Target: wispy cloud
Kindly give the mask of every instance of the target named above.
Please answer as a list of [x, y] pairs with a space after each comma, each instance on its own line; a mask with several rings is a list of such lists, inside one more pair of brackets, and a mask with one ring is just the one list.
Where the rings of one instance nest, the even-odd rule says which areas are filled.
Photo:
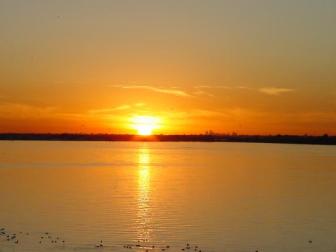
[[0, 113], [1, 117], [8, 118], [34, 118], [49, 117], [53, 115], [55, 113], [56, 109], [55, 107], [47, 106], [37, 106], [21, 103], [17, 103], [5, 102], [0, 104]]
[[213, 97], [214, 95], [212, 93], [203, 91], [204, 90], [197, 90], [192, 93], [195, 95], [200, 96], [204, 96]]
[[252, 89], [250, 88], [249, 87], [240, 85], [241, 86], [225, 85], [198, 85], [200, 86], [196, 86], [193, 88], [204, 89]]
[[140, 102], [138, 103], [137, 103], [133, 106], [138, 107], [142, 107], [146, 105], [145, 103]]
[[115, 113], [115, 112], [128, 110], [134, 108], [138, 108], [138, 109], [143, 107], [147, 104], [143, 103], [137, 103], [133, 104], [124, 104], [112, 107], [105, 108], [101, 108], [91, 109], [87, 111], [87, 114], [94, 116], [99, 115], [106, 115]]
[[155, 87], [147, 85], [113, 85], [112, 87], [127, 89], [142, 89], [149, 90], [155, 92], [167, 94], [183, 97], [188, 97], [192, 96], [184, 91], [176, 88], [167, 88]]
[[271, 87], [263, 87], [265, 88], [260, 88], [259, 91], [265, 94], [270, 95], [279, 95], [285, 93], [292, 92], [295, 90], [293, 89], [287, 88]]
[[268, 95], [278, 95], [286, 93], [295, 91], [295, 90], [290, 88], [272, 87], [255, 88], [246, 86], [241, 86], [243, 85], [237, 86], [217, 85], [201, 85], [199, 86], [195, 86], [194, 88], [198, 89], [201, 91], [205, 89], [205, 90], [216, 89], [237, 90], [257, 91]]
[[122, 105], [110, 108], [93, 109], [89, 110], [88, 113], [93, 115], [102, 114], [107, 114], [117, 111], [127, 110], [127, 109], [131, 108], [131, 106], [126, 104], [124, 105]]
[[241, 90], [251, 90], [253, 91], [255, 89], [245, 86], [240, 86], [216, 85], [197, 85], [199, 86], [194, 86], [194, 90], [195, 88], [196, 90], [194, 93], [195, 95], [204, 96], [214, 97], [215, 95], [214, 93], [208, 92], [208, 90], [212, 90], [210, 91], [217, 90], [224, 90], [228, 91]]

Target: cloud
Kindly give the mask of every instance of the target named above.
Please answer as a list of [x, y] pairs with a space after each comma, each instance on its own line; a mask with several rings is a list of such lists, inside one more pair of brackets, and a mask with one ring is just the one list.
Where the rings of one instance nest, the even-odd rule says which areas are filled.
[[202, 90], [195, 90], [197, 91], [193, 92], [194, 95], [203, 96], [215, 97], [214, 96], [212, 93], [206, 92]]
[[167, 94], [183, 97], [190, 97], [191, 95], [182, 90], [175, 88], [160, 88], [147, 85], [115, 85], [111, 86], [114, 87], [126, 89], [142, 89], [149, 90], [155, 92]]
[[266, 87], [260, 88], [258, 89], [246, 86], [236, 86], [218, 85], [199, 85], [201, 86], [196, 86], [193, 88], [199, 89], [202, 93], [202, 90], [207, 89], [218, 89], [235, 90], [239, 90], [256, 91], [269, 95], [279, 95], [281, 94], [296, 91], [293, 89], [288, 88], [270, 87]]
[[240, 107], [232, 107], [228, 108], [214, 110], [210, 109], [197, 108], [189, 110], [175, 111], [166, 111], [163, 116], [173, 118], [177, 120], [186, 120], [186, 118], [199, 119], [201, 118], [209, 120], [209, 119], [220, 120], [224, 119], [229, 120], [240, 118], [245, 118], [243, 119], [252, 118], [259, 118], [264, 116], [268, 116], [266, 112]]
[[1, 117], [6, 118], [33, 118], [50, 117], [54, 114], [56, 109], [55, 107], [45, 106], [36, 106], [27, 104], [19, 103], [18, 103], [5, 102], [0, 104], [0, 113]]
[[131, 108], [131, 106], [126, 104], [127, 105], [122, 105], [110, 108], [93, 109], [89, 110], [88, 113], [94, 115], [103, 114], [107, 114], [117, 111], [127, 110], [127, 109]]
[[206, 89], [252, 89], [252, 88], [245, 86], [239, 85], [241, 86], [225, 85], [198, 85], [200, 86], [196, 86], [193, 88]]
[[115, 112], [122, 111], [134, 108], [138, 108], [138, 109], [143, 107], [147, 105], [144, 103], [138, 102], [140, 103], [130, 104], [126, 104], [120, 105], [113, 107], [103, 108], [91, 109], [87, 111], [87, 114], [94, 116], [99, 115], [103, 115], [114, 114]]
[[139, 102], [141, 103], [137, 103], [133, 106], [137, 107], [141, 107], [145, 106], [145, 103]]
[[235, 87], [224, 85], [197, 85], [199, 86], [194, 86], [194, 88], [199, 89], [232, 89]]
[[286, 88], [270, 87], [263, 87], [265, 88], [260, 88], [259, 91], [265, 94], [270, 95], [279, 95], [285, 93], [292, 92], [295, 90], [293, 89]]
[[240, 90], [251, 90], [253, 91], [255, 89], [245, 86], [237, 86], [219, 85], [197, 85], [199, 86], [194, 86], [194, 90], [195, 89], [197, 90], [193, 93], [196, 95], [203, 96], [213, 97], [216, 95], [207, 91], [208, 90], [225, 90], [229, 91]]

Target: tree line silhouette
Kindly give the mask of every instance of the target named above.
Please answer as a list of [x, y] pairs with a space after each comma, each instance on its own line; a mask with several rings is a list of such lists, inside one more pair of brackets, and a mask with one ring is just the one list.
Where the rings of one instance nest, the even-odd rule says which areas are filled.
[[275, 135], [240, 135], [235, 133], [229, 134], [210, 134], [208, 132], [205, 134], [200, 134], [160, 135], [142, 136], [127, 134], [79, 134], [64, 133], [60, 134], [48, 133], [43, 134], [37, 133], [0, 133], [0, 140], [43, 141], [150, 141], [173, 142], [239, 142], [262, 143], [277, 143], [300, 144], [336, 145], [336, 136], [330, 136], [326, 134], [320, 136], [306, 135], [283, 135], [279, 134]]

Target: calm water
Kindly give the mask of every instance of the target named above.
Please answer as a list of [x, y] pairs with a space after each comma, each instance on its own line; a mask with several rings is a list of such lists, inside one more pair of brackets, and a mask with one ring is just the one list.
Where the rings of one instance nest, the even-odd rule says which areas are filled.
[[[19, 244], [6, 241], [5, 236], [0, 237], [0, 251], [146, 251], [141, 247], [130, 249], [122, 248], [126, 244], [136, 244], [140, 239], [140, 245], [148, 247], [149, 252], [161, 251], [158, 247], [170, 245], [169, 251], [180, 251], [187, 243], [201, 247], [202, 251], [317, 251], [336, 251], [336, 147], [326, 146], [225, 143], [172, 143], [98, 142], [4, 142], [0, 143], [0, 226], [12, 233], [16, 233]], [[47, 237], [40, 239], [44, 232], [49, 232], [53, 238], [57, 236], [66, 241], [64, 245], [53, 243]], [[93, 248], [103, 240], [104, 248]], [[149, 249], [153, 244], [156, 248]]]

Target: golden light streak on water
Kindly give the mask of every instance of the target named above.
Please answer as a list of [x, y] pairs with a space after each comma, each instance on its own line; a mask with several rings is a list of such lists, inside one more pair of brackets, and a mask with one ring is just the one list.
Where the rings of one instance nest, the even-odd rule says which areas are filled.
[[147, 241], [151, 240], [151, 236], [150, 215], [150, 203], [151, 199], [150, 190], [151, 175], [150, 158], [150, 150], [144, 144], [138, 151], [138, 226], [139, 224], [138, 230], [139, 234], [138, 235], [138, 239], [142, 241]]

